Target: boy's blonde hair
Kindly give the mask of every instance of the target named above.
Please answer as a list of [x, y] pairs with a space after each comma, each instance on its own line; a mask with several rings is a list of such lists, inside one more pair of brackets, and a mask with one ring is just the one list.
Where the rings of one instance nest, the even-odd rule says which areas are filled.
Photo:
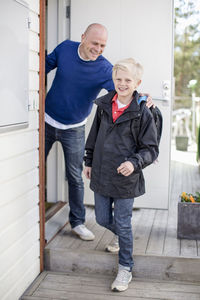
[[115, 78], [117, 70], [127, 71], [130, 72], [130, 73], [135, 80], [140, 81], [142, 77], [143, 73], [143, 69], [142, 65], [138, 63], [132, 58], [128, 58], [119, 61], [113, 66], [112, 75], [113, 79]]

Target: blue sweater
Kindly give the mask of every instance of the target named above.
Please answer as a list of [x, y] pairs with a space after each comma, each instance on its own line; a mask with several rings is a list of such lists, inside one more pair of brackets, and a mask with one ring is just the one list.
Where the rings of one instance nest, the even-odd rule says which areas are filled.
[[58, 122], [68, 125], [69, 124], [75, 124], [84, 120], [91, 112], [93, 101], [103, 88], [109, 91], [114, 89], [112, 78], [112, 66], [110, 62], [102, 56], [99, 56], [96, 61], [85, 61], [81, 60], [78, 54], [78, 49], [79, 43], [67, 40], [57, 46], [52, 53], [49, 54], [46, 58], [46, 73], [57, 67], [57, 69], [55, 77], [51, 87], [46, 97], [45, 108], [46, 113]]

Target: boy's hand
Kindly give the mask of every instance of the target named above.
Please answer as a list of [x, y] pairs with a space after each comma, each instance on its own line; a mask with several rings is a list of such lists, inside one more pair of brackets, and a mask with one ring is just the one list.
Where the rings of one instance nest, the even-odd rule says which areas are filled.
[[123, 163], [117, 168], [117, 172], [120, 173], [125, 176], [128, 176], [132, 174], [134, 170], [134, 166], [133, 165], [130, 161], [127, 161]]
[[91, 169], [93, 168], [89, 167], [85, 167], [83, 171], [85, 176], [86, 176], [87, 179], [91, 179]]
[[146, 106], [149, 108], [153, 106], [154, 109], [155, 107], [155, 106], [152, 100], [152, 98], [149, 94], [143, 93], [138, 94], [141, 96], [147, 96]]

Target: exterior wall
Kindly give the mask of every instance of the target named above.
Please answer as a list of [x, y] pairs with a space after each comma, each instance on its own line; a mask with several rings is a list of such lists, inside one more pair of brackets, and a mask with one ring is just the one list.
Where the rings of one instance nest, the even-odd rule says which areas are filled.
[[8, 133], [0, 133], [0, 233], [0, 299], [3, 300], [7, 299], [14, 300], [19, 298], [40, 272], [40, 245], [39, 236], [40, 232], [39, 223], [39, 167], [39, 135], [38, 131], [39, 125], [39, 115], [38, 111], [39, 103], [39, 22], [39, 0], [25, 0], [29, 5], [29, 15], [31, 23], [29, 33], [29, 96], [31, 107], [29, 114], [29, 127], [25, 129], [12, 131]]

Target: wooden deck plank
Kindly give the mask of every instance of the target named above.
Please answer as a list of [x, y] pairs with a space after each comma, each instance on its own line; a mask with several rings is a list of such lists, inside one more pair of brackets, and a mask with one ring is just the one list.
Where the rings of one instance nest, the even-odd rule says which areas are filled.
[[[95, 218], [94, 209], [93, 209], [91, 214], [90, 215], [87, 219], [86, 225], [88, 229], [92, 231], [92, 233], [95, 228], [96, 224]], [[69, 249], [76, 249], [81, 247], [86, 243], [87, 243], [89, 247], [89, 243], [90, 245], [91, 241], [84, 241], [77, 237], [76, 238], [75, 240], [74, 238], [74, 242], [70, 245]], [[98, 240], [98, 236], [95, 236], [95, 240], [97, 238]]]
[[155, 210], [145, 209], [141, 211], [141, 216], [136, 227], [134, 237], [134, 251], [133, 249], [134, 254], [139, 254], [141, 255], [146, 253], [149, 237], [152, 227], [154, 220], [155, 214]]
[[107, 245], [111, 243], [112, 242], [114, 238], [114, 234], [110, 231], [109, 230], [105, 230], [104, 234], [103, 235], [96, 246], [95, 250], [104, 251]]
[[[82, 286], [86, 285], [91, 286], [98, 286], [105, 287], [105, 285], [109, 280], [111, 283], [114, 278], [115, 277], [100, 275], [96, 275], [92, 277], [87, 274], [83, 274], [83, 276], [79, 276], [71, 274], [72, 273], [65, 274], [57, 273], [55, 274], [51, 272], [51, 273], [47, 274], [43, 280], [43, 282], [47, 282], [52, 283], [50, 282], [59, 283], [71, 286], [73, 283], [78, 284]], [[170, 291], [183, 292], [192, 292], [199, 293], [200, 295], [200, 287], [199, 283], [190, 283], [183, 281], [184, 282], [176, 281], [172, 281], [154, 280], [133, 278], [131, 284], [135, 284], [136, 285], [132, 288], [141, 289], [141, 291], [144, 287], [144, 283], [146, 289], [155, 289], [156, 291], [158, 284], [161, 290], [165, 291], [166, 290]], [[42, 280], [41, 283], [42, 285]]]
[[[71, 225], [69, 224], [67, 224], [53, 240], [47, 246], [48, 249], [57, 249], [55, 248], [63, 249], [67, 249], [71, 247], [75, 242], [75, 241], [82, 242], [76, 235], [71, 232]], [[92, 219], [92, 223], [94, 226], [94, 219], [93, 221], [94, 215], [94, 213], [93, 208], [89, 207], [87, 207], [86, 212], [86, 226], [88, 226], [88, 223], [91, 222], [91, 218]]]
[[150, 235], [148, 244], [146, 252], [146, 254], [153, 254], [162, 255], [163, 253], [163, 248], [165, 237], [166, 232], [168, 215], [168, 211], [166, 210], [157, 210], [156, 212], [154, 221]]
[[151, 280], [134, 278], [130, 284], [128, 290], [122, 293], [114, 293], [110, 290], [110, 286], [113, 280], [114, 276], [101, 275], [92, 275], [84, 274], [80, 275], [68, 273], [68, 274], [49, 272], [43, 279], [37, 287], [32, 295], [26, 293], [22, 298], [22, 300], [58, 299], [75, 300], [94, 300], [115, 299], [121, 300], [130, 299], [145, 299], [154, 300], [158, 299], [179, 300], [181, 299], [186, 300], [190, 299], [195, 300], [200, 299], [200, 285], [197, 283], [192, 283], [175, 281]]
[[164, 243], [163, 251], [163, 255], [166, 256], [170, 256], [179, 257], [180, 253], [180, 241], [181, 240], [177, 239], [177, 219], [175, 215], [170, 214], [168, 215], [167, 228], [166, 235]]
[[181, 251], [180, 256], [189, 257], [197, 257], [197, 244], [196, 240], [190, 240], [182, 239], [181, 242]]
[[180, 240], [177, 239], [177, 206], [180, 192], [182, 188], [182, 181], [176, 179], [181, 178], [182, 170], [182, 164], [178, 163], [179, 162], [172, 161], [171, 164], [171, 173], [173, 174], [171, 180], [171, 188], [170, 197], [169, 210], [168, 217], [166, 234], [164, 244], [163, 251], [163, 255], [179, 257], [180, 253]]

